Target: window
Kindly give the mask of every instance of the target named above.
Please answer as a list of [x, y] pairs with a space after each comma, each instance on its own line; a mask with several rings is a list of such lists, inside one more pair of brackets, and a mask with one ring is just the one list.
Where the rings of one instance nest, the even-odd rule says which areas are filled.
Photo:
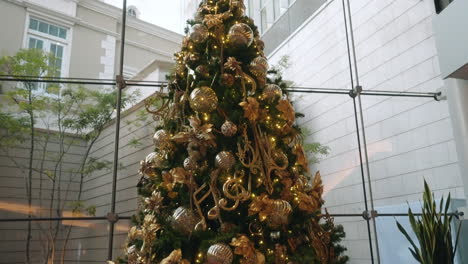
[[[54, 67], [54, 72], [52, 75], [55, 77], [65, 77], [64, 70], [66, 58], [66, 51], [68, 44], [68, 37], [69, 31], [67, 28], [63, 27], [31, 17], [29, 23], [26, 42], [27, 48], [32, 49], [39, 49], [54, 56], [50, 62], [50, 66]], [[40, 84], [35, 87], [36, 92], [43, 92], [48, 93], [49, 87], [43, 84]]]
[[261, 0], [261, 9], [260, 13], [261, 17], [261, 29], [262, 33], [266, 31], [277, 19], [287, 11], [290, 6], [294, 1], [295, 0]]

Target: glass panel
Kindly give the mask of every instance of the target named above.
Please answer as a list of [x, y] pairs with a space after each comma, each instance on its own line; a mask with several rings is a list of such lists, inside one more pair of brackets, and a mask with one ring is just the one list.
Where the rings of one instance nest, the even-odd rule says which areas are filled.
[[51, 25], [50, 24], [49, 30], [49, 34], [54, 36], [58, 36], [59, 28], [57, 26]]
[[31, 17], [30, 22], [29, 28], [35, 30], [39, 29], [38, 28], [38, 24], [39, 24], [37, 20], [36, 19], [32, 19]]
[[48, 30], [49, 24], [45, 23], [41, 21], [39, 23], [39, 31], [43, 33], [48, 33]]
[[[409, 204], [415, 213], [420, 212], [423, 198], [424, 180], [433, 191], [437, 202], [450, 193], [452, 198], [450, 212], [454, 212], [465, 205], [465, 198], [462, 179], [458, 166], [456, 148], [451, 128], [452, 124], [447, 105], [447, 101], [438, 102], [431, 98], [385, 97], [378, 97], [368, 96], [362, 98], [369, 157], [369, 163], [374, 202], [378, 212], [388, 214], [407, 213]], [[410, 231], [408, 217], [379, 217], [377, 225], [383, 263], [390, 261], [401, 263], [408, 263], [414, 259], [407, 248], [411, 246], [396, 228], [395, 219], [401, 222]], [[430, 79], [417, 84], [416, 79], [422, 77], [418, 73], [417, 77], [411, 77], [412, 81], [388, 86], [384, 90], [395, 90], [424, 91], [439, 84], [440, 80]], [[467, 248], [459, 248], [456, 252], [467, 252]], [[404, 74], [412, 75], [413, 71], [408, 71]], [[395, 256], [394, 252], [401, 252]], [[430, 92], [437, 89], [431, 88]]]
[[67, 30], [63, 29], [64, 28], [59, 28], [59, 37], [65, 39], [67, 38]]
[[[0, 249], [0, 253], [3, 259], [7, 259], [9, 263], [26, 263], [26, 259], [29, 255], [30, 263], [51, 263], [53, 256], [57, 262], [63, 258], [64, 263], [105, 263], [107, 256], [107, 239], [108, 225], [107, 221], [101, 220], [97, 221], [93, 220], [70, 220], [66, 221], [36, 221], [31, 223], [31, 232], [28, 231], [28, 222], [10, 222], [2, 223], [0, 230], [1, 234], [0, 241], [2, 245]], [[26, 248], [28, 233], [31, 235], [29, 247], [29, 253]], [[55, 254], [52, 254], [52, 245], [54, 248]], [[52, 233], [48, 232], [50, 227], [52, 227]], [[64, 242], [66, 242], [66, 249], [64, 250]], [[57, 229], [58, 233], [54, 233], [55, 229]]]

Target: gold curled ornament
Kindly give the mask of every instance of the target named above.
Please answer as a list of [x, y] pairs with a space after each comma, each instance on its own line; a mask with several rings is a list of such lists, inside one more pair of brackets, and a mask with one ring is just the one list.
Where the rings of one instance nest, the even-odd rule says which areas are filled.
[[[250, 192], [247, 191], [243, 185], [243, 180], [244, 175], [243, 170], [240, 177], [234, 177], [229, 179], [224, 183], [223, 188], [223, 193], [226, 197], [219, 200], [218, 204], [223, 210], [230, 211], [234, 210], [239, 206], [240, 202], [247, 201], [250, 197]], [[228, 199], [234, 201], [234, 205], [228, 207]]]

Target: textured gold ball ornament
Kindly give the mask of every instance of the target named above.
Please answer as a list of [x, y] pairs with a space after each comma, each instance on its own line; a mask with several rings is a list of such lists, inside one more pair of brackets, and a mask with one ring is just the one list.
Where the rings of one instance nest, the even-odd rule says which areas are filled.
[[254, 34], [251, 28], [246, 24], [242, 23], [239, 23], [234, 25], [230, 28], [228, 36], [229, 42], [235, 46], [244, 47], [249, 47], [252, 43], [254, 39]]
[[183, 163], [184, 168], [189, 171], [194, 171], [199, 169], [199, 166], [197, 160], [192, 156], [190, 156], [186, 158]]
[[200, 220], [198, 216], [191, 210], [187, 208], [183, 207], [178, 207], [174, 212], [172, 216], [173, 216], [173, 227], [181, 232], [185, 234], [191, 234], [193, 231], [196, 225]]
[[171, 139], [171, 135], [170, 134], [167, 130], [161, 129], [157, 131], [156, 131], [153, 137], [153, 143], [154, 143], [156, 147], [163, 148], [169, 144]]
[[272, 206], [272, 212], [270, 216], [268, 218], [268, 225], [272, 228], [277, 228], [283, 225], [289, 224], [288, 223], [288, 218], [292, 211], [292, 207], [291, 207], [290, 203], [284, 200], [278, 199], [279, 200], [274, 200], [271, 206]]
[[226, 120], [221, 127], [221, 131], [223, 135], [227, 137], [231, 137], [235, 135], [237, 132], [237, 126], [233, 122]]
[[262, 77], [266, 76], [267, 70], [268, 72], [269, 67], [267, 59], [262, 56], [259, 56], [257, 57], [251, 61], [249, 68], [252, 73], [257, 77]]
[[206, 86], [202, 86], [202, 87], [194, 89], [191, 93], [190, 96], [190, 105], [193, 110], [197, 112], [207, 113], [211, 112], [217, 108], [218, 100], [216, 94], [210, 87]]
[[227, 245], [223, 243], [218, 243], [209, 247], [207, 253], [207, 262], [210, 264], [231, 264], [233, 260], [233, 253], [230, 247]]
[[219, 153], [218, 153], [215, 158], [215, 166], [221, 169], [227, 170], [233, 167], [236, 161], [235, 157], [234, 156], [231, 152], [227, 151], [223, 151]]
[[276, 99], [278, 99], [282, 97], [282, 91], [280, 87], [278, 85], [274, 84], [270, 84], [266, 85], [262, 93], [262, 95], [263, 99], [270, 103], [274, 101]]
[[206, 26], [205, 26], [201, 24], [197, 24], [191, 27], [190, 34], [189, 38], [195, 43], [201, 43], [207, 40], [208, 36], [209, 36], [209, 32]]
[[166, 151], [160, 151], [158, 152], [153, 152], [147, 155], [145, 161], [148, 166], [152, 168], [167, 168], [169, 164], [168, 165], [169, 153]]

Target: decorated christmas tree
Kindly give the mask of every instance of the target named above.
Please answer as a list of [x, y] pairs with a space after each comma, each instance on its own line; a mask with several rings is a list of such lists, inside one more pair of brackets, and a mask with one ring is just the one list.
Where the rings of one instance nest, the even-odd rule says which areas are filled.
[[143, 264], [156, 263], [262, 264], [267, 263], [281, 264], [296, 263], [344, 263], [348, 259], [341, 255], [345, 249], [337, 244], [344, 236], [342, 228], [333, 224], [333, 220], [322, 208], [323, 187], [319, 172], [311, 176], [300, 129], [295, 123], [297, 117], [282, 80], [270, 77], [268, 64], [263, 51], [264, 45], [252, 20], [244, 15], [245, 7], [242, 0], [210, 0], [201, 3], [194, 20], [190, 21], [181, 51], [175, 54], [177, 64], [167, 86], [146, 102], [146, 108], [157, 119], [159, 126], [153, 137], [155, 148], [141, 163], [141, 179], [137, 187], [141, 198], [140, 210], [133, 218], [134, 224], [129, 233], [125, 249], [125, 255], [119, 263]]

